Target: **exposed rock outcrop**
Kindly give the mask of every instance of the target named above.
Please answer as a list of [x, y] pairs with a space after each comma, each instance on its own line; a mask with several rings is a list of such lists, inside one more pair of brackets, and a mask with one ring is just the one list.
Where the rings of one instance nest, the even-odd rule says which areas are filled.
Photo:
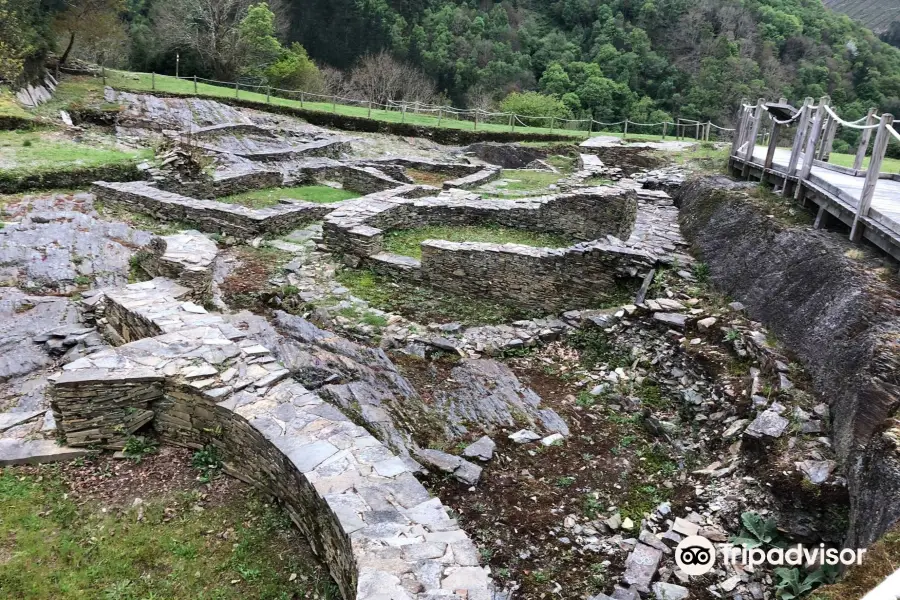
[[682, 230], [709, 266], [710, 280], [724, 293], [742, 302], [752, 318], [763, 322], [807, 369], [819, 394], [831, 407], [835, 449], [847, 475], [852, 506], [850, 527], [846, 541], [847, 547], [866, 547], [900, 519], [900, 506], [894, 501], [900, 494], [900, 452], [890, 429], [896, 429], [900, 393], [900, 290], [890, 274], [878, 261], [859, 257], [859, 250], [841, 235], [801, 226], [785, 225], [769, 216], [770, 212], [746, 192], [747, 186], [724, 177], [710, 177], [687, 184], [680, 194]]

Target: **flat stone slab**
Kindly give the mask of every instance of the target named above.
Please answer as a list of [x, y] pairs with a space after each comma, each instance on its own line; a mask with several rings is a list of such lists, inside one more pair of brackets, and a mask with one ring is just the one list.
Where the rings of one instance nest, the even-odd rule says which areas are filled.
[[626, 571], [623, 577], [623, 581], [638, 590], [645, 593], [649, 592], [649, 586], [657, 571], [663, 553], [657, 549], [642, 543], [638, 543], [633, 551], [625, 561]]
[[14, 412], [0, 413], [0, 432], [3, 432], [15, 426], [29, 421], [43, 414], [46, 411], [40, 410], [38, 411]]
[[86, 449], [72, 448], [58, 445], [54, 440], [32, 440], [26, 441], [14, 439], [0, 439], [0, 466], [7, 466], [29, 464], [39, 464], [43, 463], [65, 461], [84, 456], [90, 452]]
[[773, 410], [769, 409], [761, 413], [745, 430], [745, 434], [757, 438], [765, 437], [778, 438], [783, 434], [790, 421]]

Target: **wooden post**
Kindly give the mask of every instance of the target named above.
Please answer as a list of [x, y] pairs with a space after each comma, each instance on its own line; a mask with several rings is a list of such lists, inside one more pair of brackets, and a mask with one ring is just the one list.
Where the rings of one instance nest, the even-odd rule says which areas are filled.
[[624, 123], [623, 140], [624, 141], [626, 137], [627, 139], [629, 121], [627, 117], [626, 118]]
[[817, 145], [821, 136], [822, 132], [823, 123], [827, 114], [825, 108], [828, 101], [827, 97], [820, 98], [820, 100], [814, 115], [803, 158], [803, 164], [798, 174], [798, 181], [794, 196], [794, 198], [804, 204], [804, 198], [805, 190], [803, 186], [803, 182], [808, 179], [810, 173], [815, 159]]
[[510, 131], [513, 132], [514, 130], [514, 117], [511, 113], [509, 120]]
[[711, 128], [712, 126], [711, 121], [708, 121], [706, 126], [705, 141], [709, 142], [711, 133]]
[[700, 123], [701, 122], [697, 121], [695, 127], [695, 139], [699, 141], [700, 139]]
[[300, 100], [301, 108], [305, 107], [304, 106], [304, 93], [301, 89], [300, 94]]
[[550, 130], [551, 134], [553, 133], [555, 122], [555, 117], [551, 116], [550, 125]]
[[103, 84], [104, 87], [106, 87], [106, 83], [107, 83], [106, 79], [106, 75], [105, 66], [102, 66], [101, 69]]
[[194, 82], [194, 90], [195, 96], [198, 95], [198, 90], [197, 77], [195, 74], [193, 78]]
[[888, 141], [891, 135], [888, 128], [893, 126], [893, 115], [884, 112], [881, 116], [870, 161], [856, 214], [855, 214], [850, 236], [851, 241], [858, 242], [862, 237], [864, 225], [860, 220], [867, 217], [872, 202], [882, 163], [887, 147]]
[[440, 127], [442, 122], [443, 114], [443, 110], [441, 106], [439, 109], [439, 114], [438, 127]]
[[667, 131], [667, 124], [668, 124], [665, 120], [663, 123], [663, 128], [661, 140], [665, 140], [666, 135]]
[[[805, 136], [805, 131], [808, 125], [811, 111], [811, 107], [813, 99], [807, 96], [801, 109], [802, 113], [799, 119], [792, 148], [788, 167], [787, 171], [787, 175], [794, 175], [800, 157], [801, 149], [801, 145]], [[787, 183], [782, 190], [784, 194], [788, 186]]]
[[475, 111], [474, 118], [473, 130], [477, 130], [478, 122], [478, 117], [479, 111], [476, 107]]
[[745, 156], [745, 177], [749, 169], [749, 165], [752, 161], [757, 137], [762, 120], [762, 116], [765, 110], [764, 108], [765, 98], [759, 98], [754, 112], [752, 116], [752, 123], [749, 129], [749, 133], [747, 137], [748, 147]]
[[779, 127], [778, 123], [775, 121], [774, 117], [771, 117], [772, 122], [771, 131], [766, 157], [763, 165], [765, 170], [771, 170], [773, 162], [778, 139]]
[[827, 138], [827, 134], [830, 129], [833, 120], [830, 114], [826, 112], [823, 116], [822, 131], [820, 135], [820, 143], [814, 150], [814, 158], [817, 160], [822, 160], [823, 155]]
[[238, 82], [235, 82], [235, 98], [239, 98], [239, 86]]
[[152, 90], [156, 91], [155, 80], [155, 72], [151, 74], [151, 84]]
[[825, 139], [822, 144], [821, 161], [828, 162], [830, 158], [830, 154], [833, 148], [833, 143], [835, 138], [838, 125], [838, 121], [835, 119], [831, 119], [829, 126], [825, 133]]
[[333, 111], [333, 113], [337, 114], [336, 113], [336, 97], [332, 97]]
[[371, 119], [372, 113], [372, 103], [370, 99], [368, 102], [368, 108], [367, 117]]
[[[871, 136], [872, 129], [863, 129], [861, 138], [854, 162], [853, 169], [858, 171], [862, 169], [862, 167]], [[875, 123], [875, 108], [870, 108], [864, 125], [870, 126]]]
[[267, 86], [267, 90], [266, 99], [267, 104], [271, 104], [270, 96], [271, 88], [270, 86]]
[[592, 135], [593, 129], [593, 124], [594, 120], [592, 114], [589, 118], [589, 122], [588, 137], [589, 139]]

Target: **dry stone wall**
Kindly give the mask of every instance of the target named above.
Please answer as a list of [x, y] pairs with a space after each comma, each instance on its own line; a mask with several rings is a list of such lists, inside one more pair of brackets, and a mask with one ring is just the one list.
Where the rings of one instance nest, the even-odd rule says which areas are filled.
[[70, 362], [52, 384], [51, 401], [60, 433], [74, 444], [120, 447], [128, 433], [150, 420], [163, 440], [193, 448], [213, 447], [229, 472], [277, 496], [328, 566], [345, 599], [491, 600], [491, 584], [487, 571], [478, 565], [478, 550], [436, 497], [432, 499], [405, 462], [333, 406], [289, 377], [289, 371], [265, 348], [216, 315], [185, 301], [189, 290], [162, 278], [97, 295], [108, 323], [127, 344]]
[[478, 298], [489, 298], [499, 300], [514, 299], [517, 306], [532, 312], [552, 313], [596, 304], [599, 298], [615, 290], [620, 279], [634, 278], [654, 267], [655, 259], [645, 252], [594, 242], [563, 249], [539, 248], [515, 244], [459, 243], [427, 239], [422, 245], [421, 279], [433, 287]]
[[266, 208], [254, 209], [235, 204], [230, 204], [209, 200], [200, 200], [161, 190], [144, 182], [115, 183], [95, 182], [92, 189], [97, 198], [108, 203], [121, 206], [135, 212], [147, 214], [163, 221], [181, 221], [198, 227], [203, 231], [224, 233], [243, 238], [253, 237], [267, 233], [277, 233], [289, 231], [304, 223], [320, 219], [332, 210], [333, 206], [304, 202], [288, 203]]

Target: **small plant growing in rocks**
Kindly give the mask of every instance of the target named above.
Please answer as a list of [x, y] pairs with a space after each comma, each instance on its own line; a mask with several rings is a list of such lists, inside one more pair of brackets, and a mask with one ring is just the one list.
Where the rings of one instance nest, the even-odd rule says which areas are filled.
[[126, 441], [123, 451], [123, 455], [139, 463], [147, 456], [157, 452], [157, 446], [156, 442], [144, 436], [129, 436]]
[[202, 449], [195, 452], [192, 458], [192, 466], [200, 471], [199, 482], [208, 483], [218, 475], [221, 470], [222, 464], [218, 454], [217, 450], [214, 446], [208, 445]]
[[774, 518], [766, 520], [757, 513], [748, 511], [741, 514], [742, 531], [740, 535], [732, 537], [730, 541], [736, 545], [741, 545], [748, 549], [766, 546], [777, 547], [784, 547], [783, 541], [779, 540], [779, 535], [777, 529], [777, 523]]

